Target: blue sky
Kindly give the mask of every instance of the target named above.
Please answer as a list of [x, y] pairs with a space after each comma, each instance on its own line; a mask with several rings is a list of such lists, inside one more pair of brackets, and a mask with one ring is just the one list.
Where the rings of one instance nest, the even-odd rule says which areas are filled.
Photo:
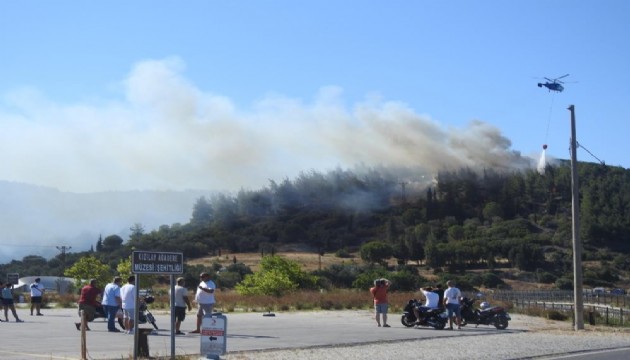
[[[420, 167], [431, 173], [450, 166], [491, 167], [523, 167], [523, 157], [531, 157], [536, 164], [543, 143], [548, 143], [547, 158], [569, 158], [569, 103], [576, 106], [578, 142], [607, 164], [628, 168], [626, 105], [630, 99], [630, 58], [628, 46], [630, 2], [619, 0], [591, 1], [331, 1], [62, 1], [48, 2], [20, 1], [0, 2], [0, 164], [0, 180], [18, 181], [76, 192], [142, 189], [255, 189], [311, 169], [351, 168], [357, 164]], [[556, 77], [569, 73], [564, 92], [555, 94], [535, 86], [540, 77]], [[577, 159], [591, 162], [598, 161], [581, 149]]]

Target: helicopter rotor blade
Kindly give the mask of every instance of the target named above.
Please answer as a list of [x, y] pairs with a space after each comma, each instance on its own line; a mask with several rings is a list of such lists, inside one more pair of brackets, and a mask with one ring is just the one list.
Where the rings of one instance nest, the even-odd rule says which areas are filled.
[[549, 78], [545, 77], [544, 77], [544, 79], [548, 80], [548, 81], [552, 82], [555, 81]]
[[569, 76], [569, 74], [565, 74], [567, 75], [564, 75], [560, 77], [559, 77], [555, 80], [561, 79], [565, 77]]

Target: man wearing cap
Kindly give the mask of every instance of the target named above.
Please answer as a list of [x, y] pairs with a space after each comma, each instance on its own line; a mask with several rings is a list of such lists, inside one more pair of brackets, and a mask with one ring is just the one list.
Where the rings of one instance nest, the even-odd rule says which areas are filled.
[[30, 310], [30, 314], [32, 317], [34, 309], [36, 312], [36, 316], [42, 316], [41, 309], [41, 305], [44, 292], [45, 288], [41, 282], [41, 278], [36, 278], [32, 284], [30, 284], [31, 305]]
[[204, 272], [200, 274], [200, 282], [197, 289], [195, 299], [198, 305], [197, 318], [197, 325], [196, 330], [190, 332], [194, 334], [200, 333], [202, 321], [204, 316], [212, 314], [213, 307], [215, 303], [215, 298], [214, 294], [216, 286], [214, 282], [210, 278], [209, 274]]

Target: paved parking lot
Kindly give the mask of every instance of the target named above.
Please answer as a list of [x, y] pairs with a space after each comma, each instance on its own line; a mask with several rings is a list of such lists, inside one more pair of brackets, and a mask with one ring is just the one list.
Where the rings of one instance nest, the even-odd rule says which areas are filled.
[[[227, 314], [227, 357], [237, 358], [249, 351], [269, 349], [283, 349], [391, 341], [423, 338], [497, 334], [497, 330], [492, 327], [466, 328], [461, 331], [438, 331], [428, 328], [405, 328], [400, 323], [398, 314], [390, 314], [391, 328], [377, 328], [369, 310], [349, 310], [345, 311], [294, 312], [278, 313], [275, 317], [265, 316], [261, 313], [243, 313]], [[13, 321], [0, 323], [3, 345], [0, 351], [0, 359], [6, 360], [29, 359], [80, 359], [80, 332], [76, 330], [74, 323], [79, 320], [75, 309], [43, 309], [44, 316], [28, 316], [28, 310], [18, 309], [19, 314], [25, 323], [17, 323]], [[122, 333], [107, 333], [105, 319], [98, 319], [89, 325], [91, 329], [87, 334], [87, 350], [89, 359], [132, 359], [134, 336]], [[153, 311], [160, 330], [148, 337], [150, 356], [169, 356], [171, 347], [170, 316], [163, 312]], [[188, 334], [175, 337], [176, 355], [191, 355], [200, 354], [200, 335]], [[181, 330], [187, 332], [194, 329], [195, 319], [193, 312], [188, 314]], [[525, 328], [511, 325], [505, 333], [523, 332]]]
[[[405, 328], [400, 323], [400, 314], [390, 314], [390, 328], [377, 328], [370, 310], [344, 310], [340, 311], [323, 311], [278, 313], [274, 316], [265, 316], [261, 313], [239, 313], [227, 314], [227, 353], [221, 359], [255, 359], [265, 355], [256, 351], [261, 350], [284, 350], [289, 358], [296, 355], [300, 349], [313, 349], [349, 345], [356, 349], [356, 344], [396, 344], [402, 341], [425, 339], [434, 339], [438, 342], [450, 339], [459, 343], [480, 343], [483, 339], [497, 337], [506, 338], [529, 332], [535, 324], [548, 321], [540, 318], [532, 318], [515, 315], [507, 331], [499, 331], [490, 326], [466, 327], [460, 331], [437, 331], [430, 328]], [[0, 323], [3, 345], [0, 349], [0, 359], [6, 360], [49, 359], [80, 359], [80, 332], [76, 330], [74, 323], [78, 320], [77, 311], [73, 309], [43, 309], [44, 316], [29, 316], [27, 309], [19, 309], [18, 313], [25, 322], [17, 323], [13, 321]], [[98, 319], [90, 324], [91, 331], [87, 332], [87, 345], [88, 359], [133, 359], [133, 336], [122, 333], [108, 333], [105, 319]], [[153, 311], [160, 330], [148, 337], [150, 356], [169, 356], [171, 347], [170, 326], [170, 317], [166, 312]], [[200, 355], [200, 335], [189, 334], [175, 337], [176, 355]], [[189, 312], [182, 326], [183, 331], [187, 332], [195, 328], [195, 313]], [[551, 325], [570, 329], [571, 324], [564, 322]], [[460, 338], [474, 336], [469, 341]], [[273, 359], [278, 354], [268, 353]], [[419, 349], [411, 349], [413, 355]], [[304, 358], [313, 358], [311, 353]], [[424, 343], [424, 348], [431, 343]]]

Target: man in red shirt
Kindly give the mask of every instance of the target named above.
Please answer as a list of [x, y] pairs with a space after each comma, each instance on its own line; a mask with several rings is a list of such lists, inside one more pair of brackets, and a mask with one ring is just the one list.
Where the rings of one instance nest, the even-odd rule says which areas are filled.
[[378, 279], [374, 281], [374, 287], [370, 288], [370, 293], [372, 294], [374, 301], [375, 313], [375, 317], [378, 327], [381, 327], [381, 314], [383, 321], [383, 327], [391, 327], [387, 323], [388, 302], [387, 295], [388, 290], [391, 284], [390, 280], [384, 279]]
[[[96, 308], [99, 304], [96, 299], [101, 292], [101, 290], [96, 287], [97, 279], [91, 279], [90, 282], [81, 289], [79, 301], [79, 310], [83, 312], [86, 316], [86, 320], [90, 322], [94, 319], [96, 310]], [[80, 329], [80, 323], [75, 323], [77, 329]]]

